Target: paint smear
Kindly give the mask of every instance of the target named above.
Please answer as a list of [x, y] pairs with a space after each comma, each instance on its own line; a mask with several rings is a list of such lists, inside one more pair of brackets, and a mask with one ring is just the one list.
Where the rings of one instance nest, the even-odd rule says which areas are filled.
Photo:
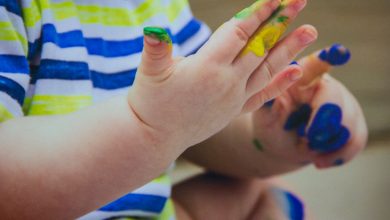
[[266, 1], [267, 0], [258, 0], [250, 6], [244, 9], [235, 15], [234, 17], [238, 19], [245, 19], [250, 16], [256, 11], [260, 9]]
[[264, 151], [264, 148], [260, 141], [258, 139], [254, 139], [253, 142], [253, 143], [255, 147], [258, 151]]
[[172, 41], [168, 33], [164, 28], [158, 27], [146, 27], [143, 29], [144, 35], [151, 37], [160, 41], [160, 42], [164, 42], [170, 45], [172, 45]]
[[336, 44], [332, 45], [329, 49], [325, 49], [321, 51], [318, 57], [323, 61], [328, 63], [333, 66], [338, 66], [345, 65], [350, 59], [351, 58], [351, 54], [349, 50], [345, 47], [339, 44]]
[[250, 52], [254, 53], [258, 57], [264, 56], [267, 51], [273, 48], [278, 41], [286, 30], [288, 25], [289, 18], [286, 16], [281, 16], [280, 13], [286, 6], [286, 3], [282, 2], [282, 3], [278, 8], [273, 14], [265, 26], [259, 28], [252, 36], [249, 40], [248, 43], [242, 52], [242, 56]]

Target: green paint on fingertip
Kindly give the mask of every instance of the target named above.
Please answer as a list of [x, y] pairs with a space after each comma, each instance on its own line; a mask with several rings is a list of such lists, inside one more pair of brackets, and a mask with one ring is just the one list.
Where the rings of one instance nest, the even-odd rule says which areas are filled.
[[248, 17], [253, 14], [256, 10], [258, 10], [265, 1], [266, 0], [258, 0], [250, 6], [244, 9], [237, 13], [234, 17], [238, 19], [244, 19]]
[[160, 41], [160, 42], [164, 42], [168, 44], [172, 44], [172, 41], [168, 33], [164, 28], [158, 27], [152, 27], [148, 26], [150, 27], [145, 27], [143, 30], [144, 35], [147, 36], [154, 38]]
[[264, 151], [264, 147], [263, 146], [258, 139], [254, 139], [253, 142], [253, 143], [255, 147], [258, 151]]

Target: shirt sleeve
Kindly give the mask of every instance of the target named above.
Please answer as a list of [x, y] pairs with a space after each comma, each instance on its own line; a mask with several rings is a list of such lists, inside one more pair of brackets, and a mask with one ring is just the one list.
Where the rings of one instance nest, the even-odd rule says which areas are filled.
[[28, 52], [28, 43], [26, 31], [22, 16], [22, 10], [18, 0], [0, 0], [0, 122], [16, 117], [20, 117], [24, 115], [22, 109], [30, 79], [29, 71]]

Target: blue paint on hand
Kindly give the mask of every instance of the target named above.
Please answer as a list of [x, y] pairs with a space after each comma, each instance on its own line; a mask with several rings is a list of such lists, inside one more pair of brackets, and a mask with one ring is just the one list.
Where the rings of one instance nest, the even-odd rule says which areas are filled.
[[319, 57], [322, 60], [329, 63], [330, 65], [335, 66], [343, 65], [347, 63], [350, 59], [351, 58], [351, 54], [349, 50], [343, 46], [339, 44], [334, 44], [329, 50], [325, 50], [325, 49], [320, 52]]
[[291, 65], [299, 65], [297, 61], [294, 61], [289, 64]]
[[273, 99], [269, 101], [264, 104], [265, 107], [270, 107], [268, 108], [272, 107], [275, 101], [275, 99]]
[[286, 122], [284, 126], [284, 129], [288, 131], [294, 130], [303, 125], [304, 127], [308, 123], [312, 110], [309, 104], [304, 104], [303, 105], [299, 107], [297, 111], [291, 113]]
[[341, 124], [342, 118], [342, 112], [340, 107], [334, 104], [324, 104], [318, 111], [308, 132], [307, 136], [309, 141], [309, 147], [313, 150], [323, 153], [327, 153], [339, 150], [347, 143], [350, 137], [349, 130]]

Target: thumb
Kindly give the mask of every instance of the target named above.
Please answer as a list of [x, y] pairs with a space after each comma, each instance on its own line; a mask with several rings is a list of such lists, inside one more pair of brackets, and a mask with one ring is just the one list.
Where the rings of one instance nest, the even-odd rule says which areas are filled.
[[141, 74], [152, 77], [156, 77], [160, 79], [166, 78], [169, 73], [168, 72], [169, 67], [173, 64], [172, 53], [172, 42], [170, 37], [168, 33], [165, 29], [158, 27], [146, 27], [143, 29], [144, 35], [144, 46], [143, 50], [141, 63], [138, 69]]

